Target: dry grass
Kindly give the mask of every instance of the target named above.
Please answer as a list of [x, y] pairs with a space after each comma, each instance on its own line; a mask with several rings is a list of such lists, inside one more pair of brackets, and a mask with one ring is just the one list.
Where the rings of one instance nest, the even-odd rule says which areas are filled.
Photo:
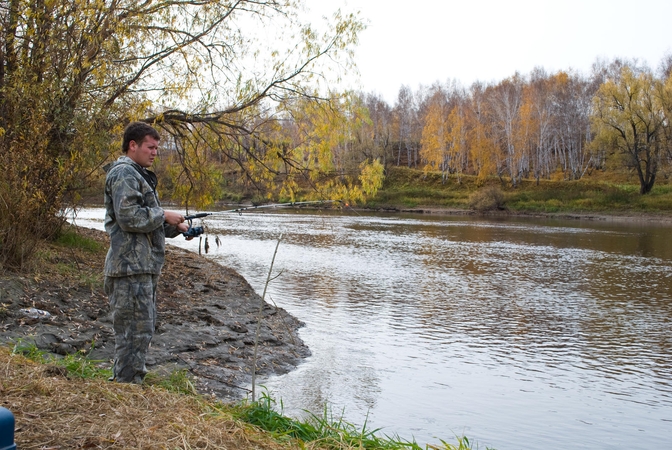
[[157, 387], [131, 385], [84, 379], [68, 379], [63, 369], [56, 366], [36, 363], [19, 355], [11, 354], [9, 348], [0, 348], [0, 403], [14, 414], [16, 421], [15, 441], [19, 449], [165, 449], [272, 449], [290, 448], [271, 440], [268, 436], [232, 419], [226, 412], [218, 410], [216, 405], [195, 397], [170, 393]]

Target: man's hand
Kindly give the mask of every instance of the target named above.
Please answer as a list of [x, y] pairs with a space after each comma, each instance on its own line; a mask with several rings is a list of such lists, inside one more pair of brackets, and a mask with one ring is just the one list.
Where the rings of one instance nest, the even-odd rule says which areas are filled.
[[[164, 210], [164, 214], [165, 222], [169, 224], [177, 227], [182, 233], [188, 229], [188, 225], [185, 222], [184, 216], [180, 213], [171, 211]], [[184, 229], [180, 227], [182, 225]]]

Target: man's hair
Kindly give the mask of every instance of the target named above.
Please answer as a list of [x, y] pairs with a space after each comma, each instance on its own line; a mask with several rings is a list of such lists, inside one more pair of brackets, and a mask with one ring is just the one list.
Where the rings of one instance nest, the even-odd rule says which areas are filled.
[[143, 122], [132, 122], [126, 127], [124, 131], [122, 149], [123, 153], [127, 153], [131, 141], [135, 141], [138, 145], [142, 143], [146, 136], [150, 136], [158, 141], [160, 137], [159, 133], [154, 128], [148, 124]]

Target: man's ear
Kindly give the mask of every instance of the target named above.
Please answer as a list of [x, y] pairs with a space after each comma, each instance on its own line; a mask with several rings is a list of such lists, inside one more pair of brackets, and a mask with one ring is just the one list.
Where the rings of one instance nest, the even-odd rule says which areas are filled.
[[136, 141], [132, 140], [130, 141], [129, 142], [128, 149], [128, 153], [132, 152], [134, 153], [137, 149], [137, 145]]

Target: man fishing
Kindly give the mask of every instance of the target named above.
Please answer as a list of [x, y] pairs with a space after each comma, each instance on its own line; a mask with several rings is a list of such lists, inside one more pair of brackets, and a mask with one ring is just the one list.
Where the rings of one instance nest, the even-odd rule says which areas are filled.
[[165, 258], [165, 237], [175, 237], [189, 230], [183, 214], [162, 209], [157, 194], [157, 176], [146, 168], [151, 166], [157, 154], [160, 137], [157, 131], [147, 123], [133, 122], [126, 127], [123, 137], [122, 154], [107, 170], [104, 198], [106, 211], [105, 228], [110, 237], [110, 247], [106, 257], [104, 269], [104, 289], [109, 298], [115, 336], [115, 356], [112, 380], [120, 382], [141, 383], [147, 372], [145, 364], [146, 357], [156, 324], [156, 291], [158, 281]]

